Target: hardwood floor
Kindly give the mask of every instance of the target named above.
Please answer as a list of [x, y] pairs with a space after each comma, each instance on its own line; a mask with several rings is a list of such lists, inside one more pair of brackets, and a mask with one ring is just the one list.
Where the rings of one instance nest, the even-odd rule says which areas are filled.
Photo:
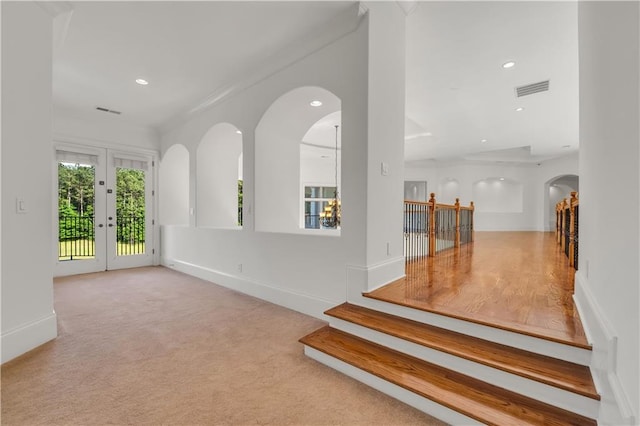
[[572, 297], [574, 285], [574, 270], [569, 266], [568, 259], [556, 244], [554, 233], [530, 232], [476, 232], [474, 243], [440, 253], [435, 257], [425, 258], [407, 264], [406, 277], [365, 295], [372, 298], [504, 329], [584, 348], [590, 348], [585, 333]]

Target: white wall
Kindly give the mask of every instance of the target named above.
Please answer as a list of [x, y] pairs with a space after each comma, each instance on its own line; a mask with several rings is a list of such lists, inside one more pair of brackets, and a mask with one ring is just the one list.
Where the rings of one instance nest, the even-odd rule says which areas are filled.
[[[501, 164], [455, 164], [420, 167], [413, 165], [405, 169], [405, 180], [428, 180], [428, 192], [435, 192], [437, 203], [453, 204], [458, 196], [462, 205], [468, 205], [472, 201], [476, 202], [475, 229], [481, 231], [507, 231], [530, 230], [543, 231], [549, 222], [549, 213], [546, 209], [549, 205], [549, 181], [561, 175], [578, 174], [578, 156], [575, 154], [547, 161], [538, 164], [507, 165]], [[498, 194], [497, 187], [506, 188], [510, 184], [519, 188], [513, 188], [515, 197], [509, 196], [495, 199]], [[479, 188], [478, 183], [485, 180], [485, 188]], [[501, 176], [506, 181], [498, 181]], [[486, 189], [490, 191], [478, 192]]]
[[[320, 184], [328, 186], [335, 186], [335, 161], [334, 152], [328, 153], [329, 158], [306, 158], [300, 160], [300, 182], [301, 186], [308, 183], [315, 184]], [[340, 183], [341, 175], [340, 170], [341, 156], [339, 151], [338, 153], [338, 187], [340, 187]]]
[[446, 204], [454, 204], [456, 200], [460, 198], [460, 183], [457, 179], [449, 177], [444, 178], [440, 178], [440, 180], [436, 194], [438, 198], [438, 202]]
[[[331, 113], [341, 110], [340, 98], [326, 89], [310, 86], [296, 88], [284, 94], [271, 104], [258, 123], [255, 134], [255, 171], [256, 175], [255, 206], [255, 227], [256, 231], [275, 232], [297, 232], [300, 227], [300, 218], [299, 214], [301, 201], [300, 186], [301, 173], [300, 160], [300, 143], [307, 132], [317, 121]], [[320, 100], [323, 104], [319, 107], [309, 106], [311, 100]]]
[[[401, 8], [394, 2], [369, 2], [368, 26], [369, 31], [368, 50], [368, 124], [367, 133], [368, 143], [366, 152], [368, 169], [366, 186], [367, 190], [367, 265], [389, 265], [389, 274], [404, 275], [404, 265], [402, 227], [403, 223], [404, 165], [405, 90], [405, 31], [406, 17]], [[369, 282], [369, 289], [377, 285], [383, 285], [386, 277], [382, 276]], [[343, 147], [348, 144], [343, 138]]]
[[160, 162], [159, 175], [159, 211], [159, 225], [189, 225], [190, 221], [190, 177], [189, 173], [190, 163], [190, 158], [188, 150], [182, 145], [176, 144], [165, 152]]
[[238, 228], [238, 194], [239, 158], [242, 152], [242, 135], [237, 133], [238, 128], [228, 123], [220, 123], [213, 126], [204, 137], [198, 146], [197, 151], [196, 165], [197, 171], [196, 190], [197, 226], [202, 227]]
[[116, 116], [95, 110], [91, 110], [81, 113], [57, 106], [54, 108], [53, 123], [54, 140], [58, 142], [69, 142], [96, 145], [108, 148], [134, 148], [158, 151], [160, 139], [158, 133], [153, 129], [128, 123], [120, 116]]
[[[2, 363], [9, 360], [57, 336], [56, 319], [53, 304], [51, 241], [52, 229], [51, 212], [52, 196], [50, 183], [52, 174], [51, 121], [52, 67], [52, 18], [34, 2], [2, 2], [2, 228]], [[23, 199], [25, 211], [21, 214], [16, 211], [16, 199]]]
[[[362, 154], [366, 149], [366, 84], [367, 54], [367, 28], [362, 24], [356, 31], [308, 56], [220, 104], [214, 105], [194, 116], [187, 122], [162, 135], [162, 152], [168, 151], [174, 144], [184, 144], [193, 159], [201, 139], [212, 125], [221, 122], [234, 123], [243, 133], [244, 221], [242, 230], [195, 228], [193, 219], [189, 227], [164, 225], [162, 229], [162, 261], [166, 265], [312, 315], [321, 316], [324, 309], [346, 300], [346, 265], [365, 267], [365, 217], [366, 160]], [[256, 174], [260, 169], [255, 159], [260, 145], [272, 142], [257, 138], [255, 130], [267, 109], [282, 95], [301, 87], [320, 87], [336, 95], [342, 102], [342, 139], [345, 143], [342, 152], [342, 229], [339, 236], [315, 235], [302, 233], [256, 232], [256, 215], [260, 214], [254, 196], [256, 184], [264, 185], [263, 178], [269, 172], [290, 166], [279, 156], [265, 166], [259, 179]], [[189, 169], [191, 199], [190, 207], [194, 206], [195, 161], [191, 160]], [[295, 152], [291, 159], [298, 168], [300, 158], [298, 148], [308, 125], [294, 142]], [[300, 202], [299, 176], [287, 176], [293, 183], [296, 203]], [[282, 188], [263, 186], [266, 196], [276, 196]], [[299, 228], [299, 204], [294, 204], [295, 227]], [[166, 199], [166, 188], [161, 181], [160, 200]], [[275, 204], [275, 213], [280, 214], [286, 210]]]
[[536, 205], [541, 205], [544, 214], [536, 217], [536, 228], [540, 230], [553, 231], [555, 228], [555, 208], [549, 198], [549, 187], [553, 180], [560, 176], [571, 175], [579, 176], [578, 157], [577, 153], [544, 162], [537, 169], [536, 182], [537, 182], [534, 194], [536, 201]]
[[639, 25], [640, 11], [638, 2], [579, 2], [580, 110], [580, 211], [579, 270], [576, 276], [576, 294], [582, 320], [586, 323], [593, 343], [594, 357], [591, 367], [595, 374], [602, 397], [601, 424], [637, 424], [640, 420], [640, 327], [639, 218], [639, 129], [640, 67]]
[[562, 184], [555, 184], [549, 187], [549, 191], [548, 198], [549, 209], [547, 219], [548, 230], [553, 230], [557, 226], [556, 211], [556, 205], [560, 202], [571, 198], [571, 192], [575, 191], [575, 189], [566, 185]]

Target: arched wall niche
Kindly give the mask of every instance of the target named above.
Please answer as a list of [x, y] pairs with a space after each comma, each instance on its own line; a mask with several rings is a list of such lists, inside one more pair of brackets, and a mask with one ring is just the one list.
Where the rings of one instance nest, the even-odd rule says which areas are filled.
[[[313, 166], [311, 163], [301, 162], [301, 150], [301, 146], [309, 146], [310, 142], [303, 144], [306, 136], [308, 142], [314, 132], [308, 133], [315, 125], [325, 119], [323, 130], [327, 130], [331, 120], [336, 118], [335, 113], [341, 111], [341, 100], [328, 90], [313, 86], [307, 86], [294, 89], [277, 98], [268, 108], [260, 119], [255, 131], [255, 231], [294, 233], [300, 232], [304, 202], [304, 180]], [[334, 147], [335, 141], [335, 134], [330, 139], [322, 142]], [[321, 106], [312, 106], [311, 101], [321, 101]], [[339, 142], [341, 139], [341, 124], [339, 130]], [[306, 173], [300, 173], [303, 167]], [[318, 148], [324, 151], [330, 151], [323, 148]], [[334, 182], [334, 177], [328, 182]]]
[[163, 225], [189, 225], [189, 153], [186, 147], [180, 144], [174, 144], [166, 150], [160, 162], [159, 171], [159, 223]]
[[457, 179], [449, 177], [445, 177], [440, 180], [436, 197], [437, 202], [447, 204], [454, 204], [456, 199], [457, 198], [461, 198], [460, 193], [460, 183]]
[[241, 160], [242, 152], [242, 135], [236, 126], [229, 123], [218, 123], [210, 128], [198, 144], [196, 156], [196, 222], [198, 227], [210, 227], [238, 229], [241, 225], [241, 216], [239, 212], [239, 182], [242, 178]]
[[490, 177], [485, 179], [479, 180], [473, 183], [472, 188], [473, 199], [476, 211], [480, 213], [522, 213], [524, 206], [524, 188], [522, 183], [513, 179], [501, 177]]

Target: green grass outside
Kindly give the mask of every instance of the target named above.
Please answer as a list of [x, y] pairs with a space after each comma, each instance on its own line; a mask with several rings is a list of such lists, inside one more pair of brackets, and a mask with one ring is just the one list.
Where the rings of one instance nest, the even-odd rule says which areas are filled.
[[[91, 259], [95, 258], [95, 241], [91, 240], [74, 240], [72, 241], [63, 241], [59, 242], [59, 260], [74, 260]], [[145, 253], [145, 242], [131, 244], [117, 242], [117, 255], [126, 255], [141, 254]]]

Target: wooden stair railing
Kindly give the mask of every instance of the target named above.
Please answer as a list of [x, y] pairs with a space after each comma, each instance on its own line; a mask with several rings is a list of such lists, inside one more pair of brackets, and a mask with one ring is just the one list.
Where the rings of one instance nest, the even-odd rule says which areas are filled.
[[453, 205], [437, 203], [435, 197], [435, 193], [431, 193], [429, 202], [423, 202], [404, 200], [404, 213], [405, 259], [410, 260], [425, 256], [434, 257], [437, 252], [453, 247], [458, 247], [473, 241], [474, 222], [473, 215], [475, 209], [473, 201], [469, 206], [461, 206], [458, 197]]
[[569, 265], [578, 270], [578, 264], [579, 214], [579, 201], [577, 191], [572, 191], [570, 199], [565, 199], [556, 204], [556, 240], [569, 259]]

